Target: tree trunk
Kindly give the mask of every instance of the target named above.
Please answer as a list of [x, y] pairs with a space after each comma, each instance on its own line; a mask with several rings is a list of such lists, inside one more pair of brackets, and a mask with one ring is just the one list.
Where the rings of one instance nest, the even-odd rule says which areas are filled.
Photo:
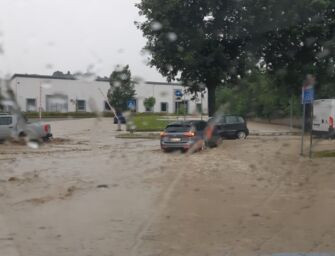
[[216, 106], [215, 101], [216, 103], [216, 85], [209, 85], [207, 86], [208, 92], [208, 113], [209, 117], [215, 116], [214, 115], [216, 111]]

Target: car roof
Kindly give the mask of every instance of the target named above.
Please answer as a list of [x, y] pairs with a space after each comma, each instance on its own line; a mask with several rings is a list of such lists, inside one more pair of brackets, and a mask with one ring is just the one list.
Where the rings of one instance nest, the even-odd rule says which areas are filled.
[[200, 122], [206, 123], [206, 121], [202, 120], [187, 120], [185, 121], [179, 121], [173, 122], [168, 124], [167, 126], [176, 125], [192, 125], [198, 123], [202, 123]]

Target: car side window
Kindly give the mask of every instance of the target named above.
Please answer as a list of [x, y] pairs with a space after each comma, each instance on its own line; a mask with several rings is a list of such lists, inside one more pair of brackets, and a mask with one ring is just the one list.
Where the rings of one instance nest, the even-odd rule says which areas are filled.
[[243, 118], [239, 116], [237, 118], [237, 122], [242, 124], [243, 123], [245, 122]]
[[196, 124], [196, 127], [197, 131], [203, 131], [206, 127], [207, 126], [206, 122], [200, 122]]
[[12, 124], [12, 117], [0, 117], [0, 125], [8, 125]]
[[237, 119], [236, 116], [226, 116], [225, 119], [225, 124], [233, 124], [237, 123]]

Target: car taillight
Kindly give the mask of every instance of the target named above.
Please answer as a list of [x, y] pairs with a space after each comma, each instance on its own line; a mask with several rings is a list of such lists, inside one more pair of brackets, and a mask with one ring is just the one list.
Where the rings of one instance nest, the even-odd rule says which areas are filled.
[[47, 134], [49, 132], [50, 126], [48, 125], [44, 125], [44, 130]]
[[329, 119], [329, 124], [330, 128], [334, 128], [334, 121], [333, 117], [330, 116]]
[[186, 132], [185, 131], [184, 136], [190, 137], [194, 137], [196, 135], [194, 134], [196, 133], [192, 132], [188, 131], [190, 132]]
[[160, 137], [162, 137], [166, 136], [166, 133], [164, 132], [160, 132]]

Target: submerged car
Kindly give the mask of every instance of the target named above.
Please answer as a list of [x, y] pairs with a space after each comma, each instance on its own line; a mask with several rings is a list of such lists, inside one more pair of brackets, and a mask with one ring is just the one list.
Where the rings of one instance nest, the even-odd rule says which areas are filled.
[[23, 116], [15, 115], [8, 113], [0, 113], [0, 142], [10, 139], [14, 138], [14, 139], [27, 136], [30, 140], [40, 140], [47, 141], [51, 137], [52, 137], [50, 125], [39, 122], [31, 123], [25, 118]]
[[180, 149], [186, 151], [192, 148], [198, 150], [202, 149], [204, 146], [204, 131], [207, 125], [207, 121], [193, 120], [188, 121], [176, 122], [167, 125], [163, 132], [161, 132], [160, 137], [160, 145], [162, 150], [166, 152], [175, 149]]
[[246, 121], [243, 117], [236, 115], [224, 115], [220, 116], [217, 116], [209, 119], [208, 121], [208, 125], [212, 127], [213, 127], [213, 131], [214, 137], [217, 137], [233, 139], [246, 139], [249, 134], [249, 130], [248, 130]]

